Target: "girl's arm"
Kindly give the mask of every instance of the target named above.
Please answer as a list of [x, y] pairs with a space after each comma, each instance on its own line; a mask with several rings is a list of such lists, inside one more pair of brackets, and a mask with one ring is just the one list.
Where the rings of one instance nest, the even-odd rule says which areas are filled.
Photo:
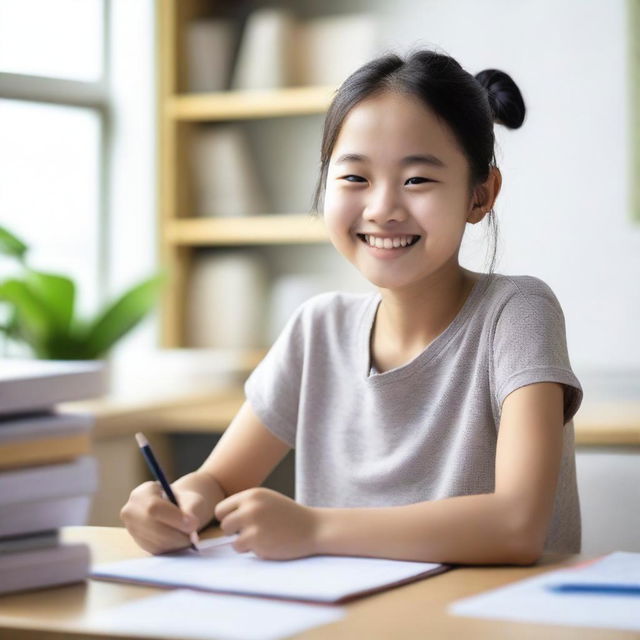
[[203, 497], [195, 509], [199, 528], [208, 524], [213, 517], [216, 505], [226, 497], [252, 487], [259, 486], [289, 451], [290, 447], [280, 440], [267, 429], [255, 414], [246, 400], [211, 453], [199, 469], [182, 477], [173, 483], [171, 487], [180, 492], [196, 492]]
[[199, 469], [178, 479], [172, 485], [180, 504], [179, 508], [164, 498], [157, 482], [148, 481], [135, 488], [120, 512], [120, 516], [131, 535], [142, 548], [155, 554], [186, 547], [190, 542], [188, 534], [208, 524], [212, 518], [217, 504], [229, 495], [260, 484], [288, 451], [289, 447], [272, 435], [252, 411], [246, 402], [241, 408], [208, 458]]
[[377, 508], [315, 509], [317, 519], [315, 549], [317, 554], [362, 555], [407, 560], [468, 564], [531, 564], [541, 556], [552, 512], [562, 453], [563, 431], [563, 390], [561, 384], [546, 382], [521, 387], [510, 394], [503, 403], [497, 446], [494, 493], [457, 497], [397, 507]]

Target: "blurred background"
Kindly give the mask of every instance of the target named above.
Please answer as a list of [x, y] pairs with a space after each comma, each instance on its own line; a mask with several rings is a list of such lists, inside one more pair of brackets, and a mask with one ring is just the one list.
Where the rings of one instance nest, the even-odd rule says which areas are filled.
[[[347, 0], [260, 2], [199, 0], [0, 0], [0, 223], [27, 243], [32, 266], [73, 278], [77, 286], [77, 313], [88, 317], [127, 288], [162, 269], [167, 278], [158, 307], [108, 352], [114, 397], [133, 403], [228, 389], [215, 404], [233, 398], [216, 419], [206, 402], [198, 415], [178, 412], [163, 432], [175, 474], [186, 473], [202, 460], [239, 403], [237, 392], [296, 306], [312, 295], [329, 290], [369, 291], [372, 287], [327, 243], [321, 221], [309, 217], [317, 174], [323, 114], [336, 87], [355, 68], [376, 54], [428, 47], [453, 56], [473, 75], [488, 67], [508, 72], [521, 89], [528, 111], [523, 127], [515, 132], [496, 125], [496, 155], [504, 183], [495, 207], [500, 231], [497, 273], [537, 275], [552, 287], [564, 310], [571, 363], [585, 390], [585, 402], [607, 408], [584, 417], [577, 449], [587, 552], [612, 547], [640, 551], [640, 426], [620, 408], [640, 401], [640, 115], [640, 0]], [[468, 228], [460, 258], [465, 268], [487, 270], [489, 242], [484, 227]], [[95, 523], [112, 523], [114, 511], [132, 480], [120, 478], [94, 516]], [[105, 462], [123, 455], [115, 434], [102, 430]], [[292, 492], [290, 457], [274, 482], [284, 491]], [[4, 356], [29, 354], [24, 344], [4, 339]], [[9, 277], [17, 264], [0, 258], [0, 278]], [[8, 322], [8, 309], [0, 309], [0, 324]]]

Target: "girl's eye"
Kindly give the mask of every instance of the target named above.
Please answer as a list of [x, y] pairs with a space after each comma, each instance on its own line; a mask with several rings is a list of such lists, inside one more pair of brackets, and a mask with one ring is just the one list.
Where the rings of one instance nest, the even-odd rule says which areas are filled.
[[430, 179], [421, 177], [412, 177], [407, 180], [405, 184], [414, 185], [421, 184], [427, 182], [433, 182]]
[[359, 176], [350, 174], [350, 175], [343, 176], [342, 179], [348, 182], [365, 182], [367, 181], [363, 178]]

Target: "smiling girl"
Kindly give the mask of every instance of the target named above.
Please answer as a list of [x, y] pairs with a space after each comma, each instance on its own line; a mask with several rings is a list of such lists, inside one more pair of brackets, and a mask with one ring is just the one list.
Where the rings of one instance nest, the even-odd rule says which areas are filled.
[[[333, 292], [314, 296], [296, 310], [274, 345], [245, 383], [246, 401], [202, 467], [172, 483], [182, 511], [163, 498], [155, 482], [136, 487], [120, 515], [141, 547], [155, 554], [189, 545], [189, 533], [208, 524], [215, 514], [225, 534], [238, 534], [233, 548], [276, 560], [319, 554], [374, 556], [406, 560], [474, 564], [530, 564], [545, 551], [576, 552], [580, 550], [580, 515], [576, 485], [572, 419], [582, 402], [582, 389], [569, 364], [563, 312], [552, 290], [537, 277], [494, 274], [471, 272], [458, 263], [465, 228], [486, 218], [495, 227], [493, 207], [503, 181], [494, 156], [494, 122], [517, 129], [524, 121], [525, 105], [514, 80], [499, 70], [486, 70], [473, 77], [449, 56], [426, 50], [401, 58], [390, 53], [356, 70], [339, 89], [326, 116], [316, 206], [322, 211], [331, 242], [378, 290], [369, 294]], [[292, 447], [296, 449], [296, 500], [259, 486]]]

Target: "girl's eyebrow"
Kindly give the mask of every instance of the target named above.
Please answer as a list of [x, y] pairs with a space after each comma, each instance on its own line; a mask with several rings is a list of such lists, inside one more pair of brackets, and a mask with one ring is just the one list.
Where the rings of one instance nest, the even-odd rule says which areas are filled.
[[[404, 166], [416, 164], [425, 164], [437, 168], [447, 168], [447, 165], [439, 158], [432, 154], [412, 154], [401, 159], [400, 164]], [[349, 162], [364, 162], [369, 161], [367, 157], [361, 154], [348, 153], [339, 156], [335, 162], [335, 164], [339, 164]]]

